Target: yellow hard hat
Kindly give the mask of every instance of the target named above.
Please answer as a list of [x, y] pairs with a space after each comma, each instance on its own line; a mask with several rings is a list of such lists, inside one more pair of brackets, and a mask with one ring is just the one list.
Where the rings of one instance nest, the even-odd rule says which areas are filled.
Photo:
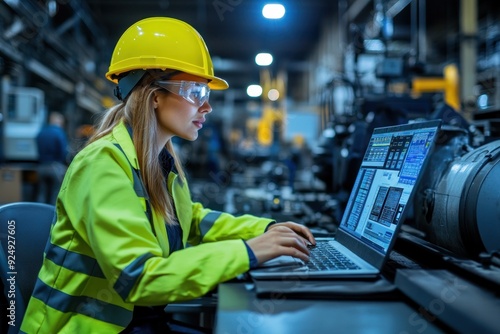
[[106, 74], [106, 78], [117, 84], [122, 74], [139, 70], [141, 71], [150, 69], [171, 70], [180, 71], [204, 78], [209, 80], [208, 86], [214, 90], [228, 89], [228, 83], [222, 79], [214, 76], [213, 64], [207, 47], [201, 35], [190, 25], [180, 20], [166, 17], [153, 17], [138, 21], [131, 26], [122, 34], [115, 47], [110, 63], [109, 70]]

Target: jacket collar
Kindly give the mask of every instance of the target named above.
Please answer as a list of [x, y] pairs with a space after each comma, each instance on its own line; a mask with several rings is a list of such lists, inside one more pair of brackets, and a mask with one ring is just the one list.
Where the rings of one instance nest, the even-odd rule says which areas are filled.
[[130, 162], [135, 169], [139, 169], [139, 165], [137, 157], [136, 150], [131, 137], [127, 129], [126, 125], [121, 121], [117, 126], [114, 127], [112, 132], [113, 136], [117, 142], [121, 147]]
[[[115, 139], [122, 148], [131, 164], [135, 169], [139, 169], [139, 165], [137, 157], [136, 150], [131, 137], [131, 132], [125, 124], [121, 121], [113, 130], [113, 135]], [[170, 153], [164, 148], [160, 153], [159, 160], [165, 177], [166, 179], [171, 171], [177, 172], [175, 166], [174, 159]]]

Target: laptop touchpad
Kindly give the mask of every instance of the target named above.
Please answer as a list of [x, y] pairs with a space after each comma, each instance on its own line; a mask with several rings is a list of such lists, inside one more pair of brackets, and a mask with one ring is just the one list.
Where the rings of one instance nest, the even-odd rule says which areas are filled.
[[279, 266], [300, 265], [304, 265], [303, 261], [299, 259], [293, 257], [291, 256], [283, 255], [267, 261], [258, 266], [261, 268], [272, 267]]

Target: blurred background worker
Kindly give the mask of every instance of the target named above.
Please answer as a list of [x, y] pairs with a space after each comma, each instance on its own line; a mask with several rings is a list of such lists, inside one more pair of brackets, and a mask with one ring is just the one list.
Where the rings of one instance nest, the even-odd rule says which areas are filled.
[[64, 116], [58, 112], [51, 112], [49, 116], [49, 121], [40, 131], [36, 139], [39, 156], [37, 196], [37, 201], [51, 204], [55, 204], [56, 197], [63, 179], [67, 166], [68, 147], [66, 135], [64, 131]]

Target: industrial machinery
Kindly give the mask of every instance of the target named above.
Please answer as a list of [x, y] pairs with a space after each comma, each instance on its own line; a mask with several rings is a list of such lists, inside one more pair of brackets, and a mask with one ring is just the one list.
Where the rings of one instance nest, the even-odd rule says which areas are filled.
[[476, 148], [469, 146], [468, 134], [465, 130], [455, 127], [443, 127], [428, 169], [422, 180], [418, 194], [415, 198], [414, 208], [416, 228], [425, 233], [425, 238], [432, 243], [448, 249], [456, 254], [475, 258], [482, 252], [491, 252], [500, 249], [500, 193], [498, 189], [500, 185], [500, 140], [493, 141]]
[[44, 94], [42, 90], [32, 87], [10, 87], [4, 83], [2, 102], [3, 100], [2, 110], [4, 110], [3, 129], [3, 136], [0, 140], [3, 146], [3, 159], [7, 161], [36, 161], [38, 158], [38, 153], [36, 145], [36, 137], [44, 123], [46, 111], [44, 103]]

